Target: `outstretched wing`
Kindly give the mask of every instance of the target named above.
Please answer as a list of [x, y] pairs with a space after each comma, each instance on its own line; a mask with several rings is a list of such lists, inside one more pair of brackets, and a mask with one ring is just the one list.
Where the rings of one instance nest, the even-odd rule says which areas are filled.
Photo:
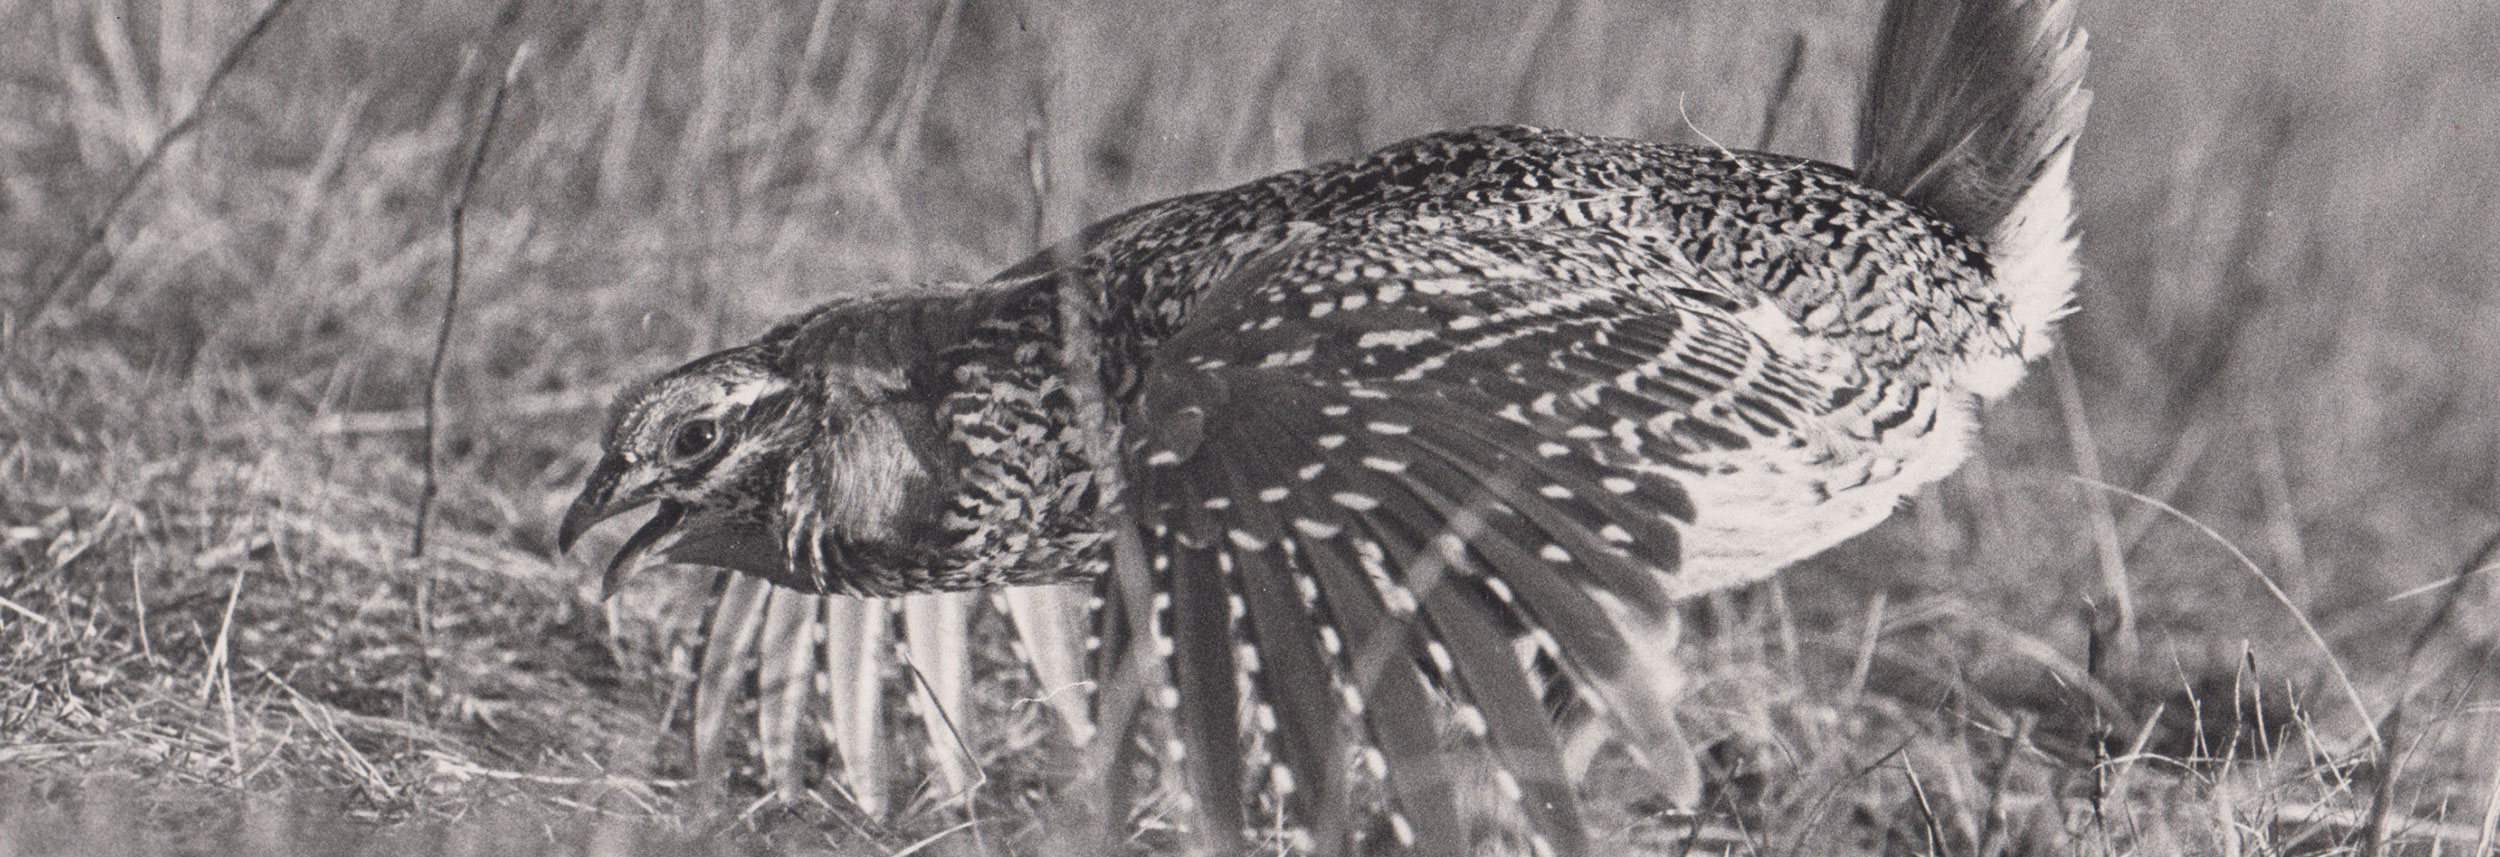
[[[1489, 786], [1559, 853], [1585, 847], [1572, 783], [1547, 712], [1512, 640], [1532, 640], [1634, 752], [1647, 751], [1665, 791], [1691, 797], [1691, 760], [1673, 719], [1673, 646], [1654, 632], [1670, 624], [1681, 529], [1695, 514], [1679, 481], [1688, 453], [1741, 446], [1780, 431], [1817, 393], [1721, 309], [1679, 295], [1676, 261], [1559, 229], [1459, 233], [1330, 231], [1304, 224], [1299, 237], [1227, 274], [1156, 349], [1127, 417], [1131, 501], [1153, 550], [1154, 644], [1168, 654], [1171, 707], [1205, 816], [1222, 837], [1271, 830], [1326, 851], [1359, 841], [1366, 852], [1398, 843], [1421, 853], [1462, 853], [1461, 790]], [[1384, 818], [1385, 829], [1358, 830], [1356, 818]]]

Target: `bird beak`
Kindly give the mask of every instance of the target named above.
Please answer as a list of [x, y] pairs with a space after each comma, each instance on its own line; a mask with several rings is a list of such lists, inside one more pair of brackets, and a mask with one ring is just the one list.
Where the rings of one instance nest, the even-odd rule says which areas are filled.
[[665, 500], [660, 502], [658, 512], [632, 535], [611, 559], [602, 577], [601, 600], [606, 600], [614, 596], [630, 572], [630, 561], [660, 540], [674, 532], [685, 516], [686, 508], [683, 504]]
[[[603, 458], [587, 478], [583, 490], [572, 503], [559, 526], [556, 542], [560, 552], [568, 553], [586, 532], [601, 522], [649, 503], [647, 498], [617, 497], [617, 488], [629, 466], [620, 456], [610, 455]], [[684, 518], [687, 510], [683, 504], [661, 500], [659, 511], [632, 535], [610, 560], [602, 577], [602, 600], [613, 596], [628, 574], [630, 561], [674, 531]]]
[[[792, 572], [779, 540], [760, 522], [700, 510], [675, 500], [659, 499], [657, 512], [628, 538], [609, 561], [602, 576], [602, 600], [612, 597], [632, 571], [635, 559], [648, 552], [670, 561], [732, 569], [757, 575], [787, 586], [821, 592], [827, 587], [820, 574], [804, 575]], [[603, 458], [589, 476], [558, 527], [558, 551], [568, 553], [583, 535], [604, 521], [652, 503], [652, 498], [635, 496], [640, 489], [618, 490], [631, 465], [614, 455]]]
[[568, 553], [579, 538], [595, 525], [640, 504], [614, 505], [614, 494], [619, 482], [629, 465], [619, 456], [609, 455], [602, 458], [587, 478], [583, 489], [570, 506], [559, 527], [557, 538], [558, 553]]

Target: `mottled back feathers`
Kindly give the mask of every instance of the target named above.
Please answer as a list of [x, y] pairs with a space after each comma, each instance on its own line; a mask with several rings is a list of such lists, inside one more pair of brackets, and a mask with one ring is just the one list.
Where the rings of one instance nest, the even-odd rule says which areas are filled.
[[[1143, 698], [1173, 739], [1151, 747], [1186, 779], [1200, 843], [1221, 850], [1451, 854], [1492, 847], [1574, 855], [1590, 848], [1576, 783], [1588, 757], [1565, 746], [1589, 728], [1673, 802], [1695, 798], [1699, 781], [1675, 718], [1674, 612], [1683, 598], [1756, 580], [1876, 524], [1908, 493], [1959, 466], [1982, 400], [2003, 394], [2047, 345], [2075, 281], [2066, 170], [2082, 115], [2081, 48], [2069, 2], [1898, 0], [1887, 10], [1856, 171], [1792, 158], [1501, 126], [1422, 135], [1364, 156], [1137, 207], [975, 286], [876, 293], [834, 303], [669, 377], [760, 372], [778, 390], [771, 432], [710, 400], [653, 384], [628, 395], [617, 424], [671, 426], [714, 413], [725, 439], [703, 466], [651, 472], [663, 429], [610, 430], [608, 455], [564, 523], [563, 543], [600, 519], [657, 498], [663, 511], [627, 548], [696, 544], [694, 557], [822, 591], [887, 594], [1095, 580], [1100, 674], [1138, 646], [1164, 667]], [[1157, 732], [1152, 717], [1100, 724], [1124, 748]], [[1490, 830], [1462, 798], [1488, 789], [1504, 811]]]

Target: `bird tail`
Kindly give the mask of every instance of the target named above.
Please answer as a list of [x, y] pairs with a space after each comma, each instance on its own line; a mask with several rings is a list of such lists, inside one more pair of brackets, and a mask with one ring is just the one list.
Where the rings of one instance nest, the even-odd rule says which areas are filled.
[[1986, 241], [1997, 287], [2007, 296], [2026, 360], [2048, 349], [2054, 323], [2069, 311], [2079, 270], [2073, 226], [2074, 198], [2068, 174], [2090, 98], [2081, 83], [2087, 59], [2084, 34], [2074, 26], [2075, 0], [1890, 0], [1884, 12], [1873, 73], [1863, 106], [1855, 160], [1862, 181], [1913, 203]]

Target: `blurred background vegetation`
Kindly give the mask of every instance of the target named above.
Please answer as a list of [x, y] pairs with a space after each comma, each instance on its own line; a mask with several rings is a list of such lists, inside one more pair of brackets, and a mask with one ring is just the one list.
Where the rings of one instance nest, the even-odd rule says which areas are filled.
[[[594, 451], [601, 406], [616, 388], [859, 283], [977, 278], [1124, 206], [1341, 156], [1441, 127], [1506, 121], [1846, 161], [1876, 6], [1871, 0], [1470, 3], [508, 2], [299, 0], [277, 16], [118, 210], [115, 193], [195, 104], [258, 10], [235, 2], [0, 0], [0, 778], [0, 852], [285, 842], [296, 824], [417, 854], [553, 841], [570, 854], [725, 848], [684, 805], [683, 694], [710, 576], [666, 573], [604, 610], [582, 566], [551, 557], [553, 526]], [[1986, 420], [1981, 459], [1878, 530], [1763, 587], [1703, 604], [1690, 721], [1719, 750], [1726, 809], [1757, 826], [1758, 853], [2249, 854], [2490, 851], [2500, 759], [2491, 670], [2500, 596], [2475, 554], [2500, 515], [2500, 11], [2484, 0], [2102, 3], [2086, 2], [2096, 99], [2077, 167], [2087, 276], [2064, 351]], [[936, 853], [1004, 852], [1040, 827], [1050, 767], [1032, 708], [996, 698], [967, 728], [992, 776], [976, 802], [924, 795], [875, 820], [820, 807], [745, 813], [739, 848], [893, 851], [932, 835]], [[467, 208], [464, 284], [443, 377], [442, 498], [426, 556], [407, 553], [423, 458], [420, 403], [449, 275], [448, 214], [496, 83], [528, 46]]]

